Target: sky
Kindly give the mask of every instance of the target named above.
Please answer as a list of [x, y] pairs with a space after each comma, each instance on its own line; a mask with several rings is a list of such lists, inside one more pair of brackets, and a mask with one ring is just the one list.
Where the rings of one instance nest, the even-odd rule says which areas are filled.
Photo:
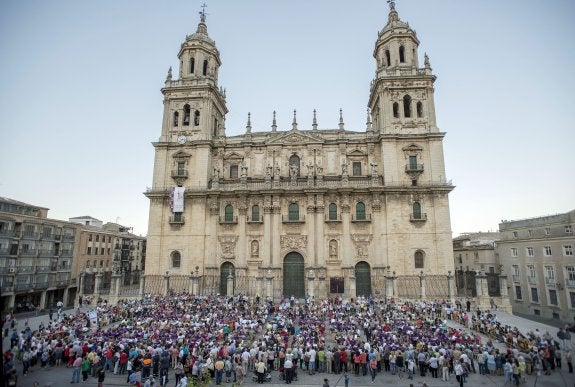
[[[163, 108], [160, 90], [171, 65], [178, 74], [178, 50], [186, 35], [196, 30], [203, 1], [189, 0], [85, 0], [2, 0], [0, 8], [0, 195], [50, 209], [49, 217], [59, 219], [85, 215], [134, 227], [135, 234], [147, 234], [149, 201], [142, 193], [152, 184], [154, 148], [151, 143], [159, 138]], [[437, 124], [445, 134], [444, 149], [447, 178], [457, 187], [450, 195], [452, 233], [497, 230], [501, 220], [511, 220], [565, 212], [575, 209], [573, 102], [569, 96], [575, 87], [574, 67], [575, 3], [571, 0], [492, 0], [472, 1], [450, 0], [397, 0], [398, 16], [418, 32], [420, 64], [427, 52], [436, 78], [435, 93]], [[312, 111], [316, 108], [319, 128], [337, 128], [340, 107], [347, 130], [364, 131], [370, 83], [375, 73], [374, 49], [378, 31], [386, 25], [389, 8], [385, 0], [205, 0], [209, 36], [216, 41], [222, 60], [218, 81], [227, 91], [226, 135], [244, 134], [249, 111], [254, 132], [270, 130], [273, 110], [277, 111], [278, 130], [290, 130], [293, 110], [297, 110], [299, 129], [311, 129]]]

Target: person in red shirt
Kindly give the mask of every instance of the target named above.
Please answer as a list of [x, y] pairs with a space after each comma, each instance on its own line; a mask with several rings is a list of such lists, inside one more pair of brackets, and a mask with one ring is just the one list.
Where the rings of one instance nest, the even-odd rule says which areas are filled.
[[346, 374], [348, 372], [347, 361], [348, 359], [347, 352], [342, 348], [340, 352], [340, 370], [344, 369]]

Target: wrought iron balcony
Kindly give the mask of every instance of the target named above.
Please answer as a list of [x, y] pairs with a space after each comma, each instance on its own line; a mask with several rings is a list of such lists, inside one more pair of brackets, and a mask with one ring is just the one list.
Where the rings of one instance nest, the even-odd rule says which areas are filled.
[[226, 219], [225, 215], [224, 217], [220, 216], [219, 219], [219, 223], [222, 224], [236, 224], [238, 223], [238, 219], [237, 216], [231, 217], [232, 218], [228, 217]]
[[427, 221], [427, 215], [426, 213], [422, 213], [417, 216], [417, 214], [412, 214], [414, 213], [410, 214], [410, 221], [413, 222], [423, 222]]
[[556, 284], [556, 279], [553, 277], [545, 277], [545, 282], [547, 285], [551, 285], [555, 286]]
[[0, 289], [2, 293], [6, 293], [13, 292], [14, 290], [14, 286], [11, 284], [2, 284], [1, 286], [0, 284]]
[[341, 214], [337, 214], [335, 217], [331, 218], [330, 217], [329, 215], [325, 217], [325, 222], [340, 222], [342, 221], [341, 216]]
[[50, 272], [50, 266], [36, 266], [36, 272], [39, 273], [45, 273]]
[[171, 171], [171, 177], [174, 178], [179, 178], [184, 179], [188, 178], [188, 171], [186, 170], [180, 170], [176, 169]]
[[352, 214], [352, 222], [371, 222], [371, 214], [364, 214], [363, 216], [359, 216], [356, 214]]
[[173, 216], [173, 215], [169, 217], [169, 223], [172, 224], [177, 224], [181, 225], [185, 223], [185, 218], [183, 215], [179, 216]]
[[575, 287], [575, 279], [570, 279], [566, 280], [566, 286], [571, 287]]
[[536, 284], [537, 282], [537, 281], [536, 277], [533, 277], [529, 276], [528, 278], [527, 276], [528, 283], [531, 284]]
[[259, 216], [261, 217], [254, 219], [250, 217], [247, 218], [247, 223], [263, 223], [263, 216]]
[[36, 249], [30, 249], [28, 250], [21, 250], [20, 252], [20, 256], [36, 256], [38, 252]]
[[34, 286], [34, 284], [32, 283], [17, 283], [16, 285], [15, 283], [14, 290], [16, 291], [20, 291], [33, 290]]
[[45, 289], [49, 287], [49, 285], [48, 281], [43, 281], [45, 282], [38, 282], [34, 284], [34, 288], [37, 289]]
[[424, 170], [424, 165], [422, 164], [407, 164], [405, 167], [405, 171], [408, 173], [422, 173]]
[[38, 239], [39, 237], [39, 233], [35, 232], [24, 231], [22, 234], [22, 238], [25, 239]]
[[35, 267], [30, 265], [31, 266], [27, 266], [21, 265], [23, 266], [18, 266], [16, 267], [16, 271], [19, 273], [32, 273], [35, 271]]
[[50, 257], [55, 256], [55, 254], [54, 250], [50, 249], [46, 250], [39, 250], [39, 257]]
[[282, 215], [282, 222], [285, 223], [304, 223], [305, 221], [305, 215], [298, 215], [300, 216], [296, 219], [290, 219], [290, 216], [288, 215]]
[[520, 282], [520, 275], [512, 275], [513, 282]]

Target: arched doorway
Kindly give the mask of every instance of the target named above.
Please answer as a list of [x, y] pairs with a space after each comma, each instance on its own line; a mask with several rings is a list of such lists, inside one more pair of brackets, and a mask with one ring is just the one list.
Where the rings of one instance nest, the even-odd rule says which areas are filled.
[[[229, 262], [225, 262], [221, 265], [220, 274], [221, 272], [220, 279], [220, 289], [219, 291], [220, 295], [227, 295], [227, 283], [230, 273], [233, 278], [233, 285], [235, 289], [235, 268], [233, 264]], [[233, 293], [233, 288], [232, 290], [232, 295]]]
[[368, 296], [372, 294], [371, 281], [370, 267], [368, 263], [364, 261], [357, 263], [355, 267], [356, 289], [356, 296]]
[[297, 298], [305, 298], [304, 268], [304, 259], [302, 255], [296, 252], [291, 252], [285, 256], [283, 268], [283, 294], [285, 297], [289, 297], [293, 296]]

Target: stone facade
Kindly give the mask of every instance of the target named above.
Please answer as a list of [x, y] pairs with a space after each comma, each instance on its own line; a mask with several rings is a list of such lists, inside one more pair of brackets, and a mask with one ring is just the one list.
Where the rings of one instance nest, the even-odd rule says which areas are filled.
[[533, 316], [573, 323], [575, 316], [575, 263], [574, 259], [575, 239], [574, 235], [575, 225], [575, 210], [566, 213], [521, 220], [504, 221], [498, 225], [502, 237], [497, 243], [496, 251], [507, 275], [507, 279], [513, 312]]
[[418, 66], [418, 40], [414, 31], [391, 9], [388, 22], [378, 35], [374, 52], [377, 70], [370, 90], [366, 129], [347, 131], [341, 113], [338, 128], [318, 129], [315, 113], [311, 127], [300, 128], [295, 110], [291, 129], [279, 131], [274, 118], [269, 131], [253, 131], [249, 117], [244, 135], [227, 136], [225, 131], [226, 93], [218, 84], [218, 73], [221, 65], [219, 52], [208, 33], [204, 14], [195, 33], [187, 37], [178, 54], [180, 62], [179, 79], [174, 79], [170, 68], [163, 90], [164, 113], [160, 138], [154, 143], [155, 155], [153, 186], [146, 191], [150, 204], [146, 275], [211, 275], [219, 278], [219, 289], [237, 293], [232, 277], [252, 277], [258, 286], [241, 288], [250, 293], [269, 293], [265, 288], [273, 288], [273, 296], [285, 294], [326, 296], [336, 291], [351, 297], [361, 294], [384, 292], [392, 296], [397, 285], [390, 285], [388, 280], [401, 276], [445, 275], [454, 271], [448, 195], [454, 186], [445, 177], [442, 134], [436, 125], [433, 95], [435, 78], [426, 54], [423, 68]]
[[73, 273], [78, 250], [79, 225], [72, 223], [48, 218], [48, 209], [6, 198], [0, 198], [0, 279], [2, 311], [15, 309], [22, 311], [20, 307], [29, 303], [40, 309], [53, 308], [60, 302], [67, 306], [73, 304], [77, 289], [77, 280]]
[[86, 297], [102, 298], [112, 300], [120, 290], [124, 293], [130, 288], [134, 289], [133, 293], [139, 292], [139, 281], [145, 264], [146, 238], [131, 233], [130, 228], [114, 223], [104, 223], [92, 217], [76, 217], [68, 219], [72, 222], [82, 224], [78, 240], [78, 250], [73, 268], [73, 277], [79, 279], [79, 295]]

